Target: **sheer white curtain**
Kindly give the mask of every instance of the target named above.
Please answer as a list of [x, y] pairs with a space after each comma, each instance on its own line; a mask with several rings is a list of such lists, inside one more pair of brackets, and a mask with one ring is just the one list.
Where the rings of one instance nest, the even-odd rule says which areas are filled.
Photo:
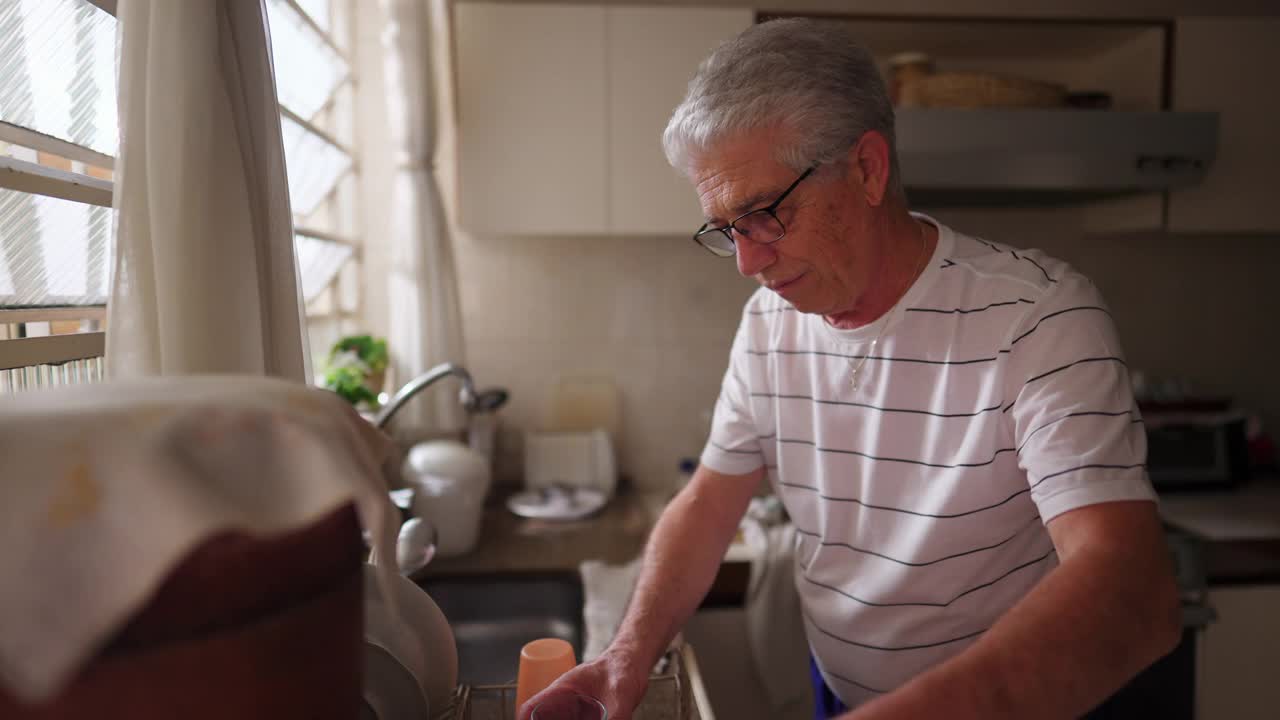
[[294, 254], [292, 222], [276, 92], [264, 7], [261, 0], [118, 0], [120, 34], [119, 107], [121, 142], [116, 165], [117, 252], [108, 309], [107, 370], [114, 377], [210, 373], [270, 375], [305, 382], [310, 378], [301, 301]]
[[[382, 0], [387, 19], [383, 37], [388, 118], [396, 160], [390, 223], [391, 269], [388, 286], [391, 321], [388, 342], [396, 377], [401, 383], [441, 362], [465, 363], [455, 265], [447, 223], [435, 175], [436, 106], [432, 42], [447, 42], [447, 28], [439, 19], [448, 15], [445, 0]], [[406, 407], [404, 423], [426, 429], [457, 429], [464, 423], [455, 392], [435, 392]]]

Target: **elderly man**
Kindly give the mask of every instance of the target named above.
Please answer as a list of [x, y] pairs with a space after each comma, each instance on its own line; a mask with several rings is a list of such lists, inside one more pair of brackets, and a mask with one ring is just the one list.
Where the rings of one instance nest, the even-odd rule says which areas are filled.
[[872, 59], [840, 29], [810, 21], [776, 21], [754, 27], [718, 49], [702, 64], [662, 138], [668, 157], [694, 184], [707, 220], [694, 239], [761, 284], [744, 309], [700, 468], [657, 523], [626, 619], [603, 656], [574, 670], [547, 692], [580, 691], [601, 697], [615, 718], [627, 718], [644, 693], [648, 671], [706, 591], [760, 479], [767, 477], [798, 529], [796, 575], [810, 650], [824, 682], [855, 718], [1075, 718], [1086, 714], [1177, 643], [1178, 597], [1145, 465], [1145, 438], [1111, 317], [1092, 283], [1060, 260], [961, 234], [907, 208], [895, 158], [893, 112]]

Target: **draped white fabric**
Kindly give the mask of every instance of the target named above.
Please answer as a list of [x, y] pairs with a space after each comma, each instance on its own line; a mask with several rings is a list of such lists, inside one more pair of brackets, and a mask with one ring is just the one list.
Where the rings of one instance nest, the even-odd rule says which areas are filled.
[[[18, 393], [0, 402], [0, 456], [5, 459], [4, 483], [0, 483], [0, 576], [5, 578], [0, 604], [0, 685], [27, 703], [56, 697], [85, 665], [151, 599], [162, 582], [187, 555], [211, 537], [233, 529], [264, 537], [306, 527], [353, 500], [373, 545], [382, 592], [392, 589], [398, 513], [389, 501], [379, 467], [390, 452], [390, 441], [334, 394], [286, 380], [253, 377], [183, 375]], [[67, 716], [51, 708], [34, 716]]]
[[260, 0], [120, 0], [117, 8], [120, 30], [119, 109], [121, 140], [116, 166], [117, 249], [109, 303], [107, 351], [108, 372], [115, 377], [220, 373], [268, 375], [304, 382], [310, 378], [281, 131], [265, 8]]
[[[441, 362], [465, 363], [455, 264], [444, 210], [434, 172], [436, 129], [433, 65], [433, 43], [447, 43], [447, 6], [445, 0], [382, 0], [387, 19], [383, 39], [388, 120], [396, 156], [389, 238], [392, 262], [388, 281], [390, 324], [388, 343], [396, 378], [402, 383]], [[464, 422], [456, 394], [437, 391], [412, 402], [401, 414], [400, 422], [425, 429], [459, 429]]]

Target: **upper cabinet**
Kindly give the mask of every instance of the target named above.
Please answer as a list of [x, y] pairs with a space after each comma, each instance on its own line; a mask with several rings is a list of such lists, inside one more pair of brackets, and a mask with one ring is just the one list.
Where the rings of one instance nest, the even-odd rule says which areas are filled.
[[469, 231], [485, 234], [565, 234], [597, 232], [607, 225], [608, 192], [605, 182], [609, 136], [607, 114], [606, 11], [601, 7], [512, 4], [460, 3], [456, 7], [459, 138], [458, 169], [460, 223]]
[[619, 7], [608, 10], [610, 151], [609, 156], [610, 228], [616, 234], [692, 234], [703, 221], [697, 196], [689, 182], [667, 163], [660, 139], [672, 112], [686, 94], [687, 85], [699, 63], [721, 42], [736, 35], [753, 24], [754, 11], [744, 9]]
[[1280, 19], [1260, 18], [1229, 19], [1199, 18], [1178, 21], [1175, 28], [1174, 77], [1174, 109], [1215, 111], [1219, 113], [1219, 142], [1217, 158], [1202, 185], [1169, 194], [1168, 229], [1178, 232], [1280, 232], [1280, 216], [1274, 211], [1278, 193], [1275, 174], [1280, 162], [1280, 143], [1277, 139], [1275, 118], [1280, 116], [1280, 93], [1276, 89], [1275, 71], [1280, 65]]
[[[978, 73], [1024, 77], [1091, 94], [1076, 101], [1109, 100], [1109, 109], [957, 110], [941, 104], [901, 110], [899, 118], [899, 155], [912, 203], [926, 209], [976, 205], [1078, 206], [1085, 231], [1280, 232], [1280, 218], [1270, 207], [1276, 194], [1272, 174], [1280, 159], [1272, 119], [1280, 114], [1280, 93], [1273, 92], [1273, 70], [1280, 65], [1280, 19], [1216, 18], [1085, 21], [930, 17], [847, 16], [841, 20], [882, 64], [903, 50], [924, 53], [948, 76]], [[660, 136], [697, 66], [716, 46], [755, 22], [753, 9], [459, 1], [455, 6], [458, 95], [458, 200], [461, 225], [473, 233], [493, 235], [687, 235], [702, 222], [695, 191], [665, 160]]]
[[[891, 59], [906, 52], [927, 58], [934, 69], [898, 74], [897, 148], [907, 194], [913, 206], [931, 211], [966, 207], [1075, 208], [1083, 229], [1093, 232], [1157, 229], [1163, 223], [1163, 190], [1174, 182], [1195, 182], [1164, 171], [1159, 159], [1182, 150], [1187, 123], [1163, 113], [1169, 24], [1154, 20], [1082, 21], [999, 18], [847, 16], [841, 20], [853, 37], [872, 53], [893, 88], [895, 81]], [[984, 94], [981, 79], [1015, 78], [1040, 83], [1045, 96], [1038, 97], [1025, 88], [1005, 98]]]
[[459, 196], [461, 223], [468, 231], [483, 234], [533, 235], [564, 234], [691, 234], [702, 221], [695, 193], [687, 181], [667, 164], [661, 145], [661, 133], [699, 63], [715, 46], [750, 26], [755, 14], [748, 9], [724, 9], [480, 3], [464, 2], [456, 5], [459, 136]]

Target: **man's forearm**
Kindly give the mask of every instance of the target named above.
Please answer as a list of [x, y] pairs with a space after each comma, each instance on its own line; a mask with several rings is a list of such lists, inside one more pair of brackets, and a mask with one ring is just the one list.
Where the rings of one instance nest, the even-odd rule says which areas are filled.
[[643, 567], [624, 619], [608, 652], [625, 656], [646, 674], [678, 631], [693, 613], [709, 588], [759, 479], [758, 472], [747, 478], [715, 474], [700, 468], [692, 483], [670, 503], [655, 526], [645, 552]]
[[1073, 553], [1003, 617], [969, 649], [898, 689], [850, 713], [849, 720], [873, 720], [923, 717], [1071, 719], [1080, 717], [1176, 644], [1179, 633], [1179, 605], [1170, 570], [1159, 563], [1168, 557], [1163, 547], [1121, 548], [1092, 546]]

